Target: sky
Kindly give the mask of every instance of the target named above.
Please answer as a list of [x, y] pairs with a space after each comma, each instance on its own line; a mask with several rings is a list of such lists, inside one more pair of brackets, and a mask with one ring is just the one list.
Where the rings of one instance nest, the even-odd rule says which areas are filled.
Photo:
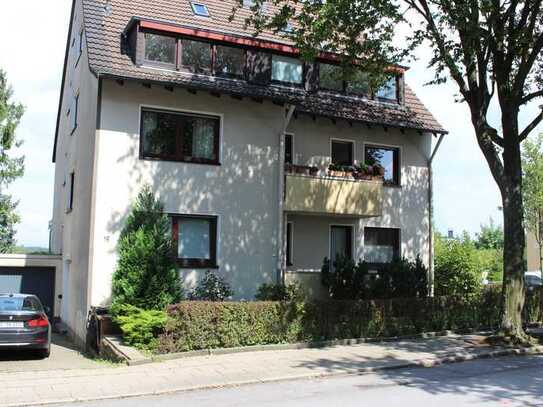
[[[25, 142], [17, 153], [26, 155], [26, 166], [25, 175], [11, 186], [9, 191], [19, 202], [18, 211], [22, 219], [17, 228], [17, 240], [19, 245], [48, 247], [48, 225], [52, 215], [54, 167], [51, 159], [71, 0], [19, 0], [2, 3], [2, 17], [0, 27], [0, 67], [6, 71], [14, 92], [14, 99], [24, 104], [27, 110], [18, 129], [18, 136]], [[457, 234], [464, 230], [473, 234], [479, 230], [481, 223], [487, 223], [490, 217], [501, 224], [500, 196], [483, 157], [476, 143], [466, 106], [454, 102], [456, 91], [452, 83], [436, 86], [424, 86], [432, 77], [432, 73], [426, 66], [429, 56], [428, 49], [421, 48], [416, 52], [417, 60], [411, 63], [405, 79], [429, 109], [450, 133], [445, 138], [435, 159], [435, 223], [439, 231], [444, 232], [452, 228]], [[537, 113], [541, 100], [524, 110], [521, 115], [521, 124], [527, 124]], [[499, 117], [497, 110], [491, 112], [491, 122], [498, 123]]]

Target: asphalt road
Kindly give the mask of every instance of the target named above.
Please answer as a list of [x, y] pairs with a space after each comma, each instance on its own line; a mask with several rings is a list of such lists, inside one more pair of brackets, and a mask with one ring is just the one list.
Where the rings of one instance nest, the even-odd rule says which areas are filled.
[[343, 407], [380, 406], [392, 407], [425, 406], [455, 407], [464, 406], [543, 406], [543, 356], [531, 356], [481, 360], [424, 369], [420, 368], [384, 371], [375, 374], [273, 383], [245, 386], [236, 388], [214, 389], [161, 396], [120, 400], [115, 400], [78, 404], [82, 407], [138, 407], [142, 406], [165, 407], [191, 406], [206, 407], [275, 406], [288, 407], [301, 406], [322, 407], [339, 406]]

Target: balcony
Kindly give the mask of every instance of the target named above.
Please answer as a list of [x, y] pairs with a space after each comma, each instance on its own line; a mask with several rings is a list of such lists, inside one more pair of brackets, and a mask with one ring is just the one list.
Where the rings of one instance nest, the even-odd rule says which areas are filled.
[[285, 211], [310, 214], [339, 215], [357, 217], [376, 217], [382, 215], [382, 181], [376, 180], [359, 180], [337, 177], [296, 174], [285, 175]]

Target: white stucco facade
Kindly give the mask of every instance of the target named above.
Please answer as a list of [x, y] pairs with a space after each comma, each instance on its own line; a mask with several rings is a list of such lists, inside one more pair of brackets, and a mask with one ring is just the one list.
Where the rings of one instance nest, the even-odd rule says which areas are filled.
[[[85, 342], [87, 314], [91, 306], [108, 306], [111, 300], [111, 279], [117, 263], [117, 246], [119, 235], [134, 200], [144, 185], [149, 185], [164, 205], [166, 212], [173, 215], [209, 215], [217, 217], [217, 268], [212, 270], [229, 282], [237, 299], [252, 300], [260, 284], [277, 282], [281, 216], [293, 225], [293, 264], [289, 266], [286, 280], [317, 281], [323, 258], [330, 255], [330, 225], [349, 225], [353, 227], [353, 258], [364, 259], [364, 227], [400, 229], [400, 255], [413, 258], [419, 254], [427, 266], [429, 261], [429, 185], [428, 160], [431, 154], [432, 135], [415, 131], [373, 126], [295, 114], [286, 130], [294, 136], [293, 153], [298, 163], [317, 166], [324, 174], [331, 161], [331, 139], [354, 141], [354, 162], [364, 162], [364, 144], [397, 147], [400, 153], [400, 186], [383, 186], [382, 215], [375, 217], [353, 217], [291, 213], [279, 214], [282, 195], [280, 160], [281, 135], [285, 125], [285, 107], [271, 102], [199, 92], [189, 92], [181, 87], [167, 89], [162, 86], [101, 78], [90, 71], [84, 40], [82, 54], [78, 57], [78, 39], [82, 29], [81, 1], [76, 1], [72, 23], [57, 136], [54, 209], [51, 233], [51, 250], [62, 258], [61, 294], [60, 315], [80, 343]], [[144, 159], [140, 158], [140, 133], [141, 111], [143, 107], [173, 111], [204, 114], [220, 117], [219, 165], [213, 165]], [[179, 269], [180, 278], [187, 289], [191, 289], [205, 273], [206, 269]], [[73, 131], [72, 95], [79, 95], [77, 126]], [[73, 208], [69, 209], [66, 203], [70, 193], [70, 174], [74, 174]]]

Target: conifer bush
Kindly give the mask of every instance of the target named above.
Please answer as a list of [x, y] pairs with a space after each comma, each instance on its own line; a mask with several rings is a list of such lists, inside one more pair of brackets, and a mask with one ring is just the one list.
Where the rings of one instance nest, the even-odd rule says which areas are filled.
[[169, 220], [160, 201], [156, 199], [149, 186], [145, 186], [139, 194], [133, 206], [120, 235], [118, 246], [118, 264], [112, 280], [112, 312], [114, 316], [124, 305], [130, 305], [146, 310], [163, 310], [167, 305], [175, 303], [182, 299], [182, 290], [173, 253], [173, 248]]

